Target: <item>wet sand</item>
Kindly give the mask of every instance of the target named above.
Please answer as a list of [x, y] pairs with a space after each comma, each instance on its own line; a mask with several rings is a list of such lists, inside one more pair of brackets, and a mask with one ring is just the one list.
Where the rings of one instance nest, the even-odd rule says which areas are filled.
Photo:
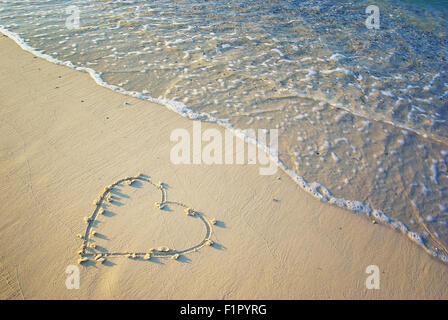
[[[320, 202], [303, 191], [281, 169], [273, 176], [260, 176], [258, 165], [175, 165], [170, 160], [170, 133], [177, 128], [192, 129], [192, 122], [157, 104], [128, 97], [97, 85], [89, 75], [36, 58], [18, 47], [12, 40], [2, 36], [0, 40], [0, 110], [1, 114], [0, 163], [0, 202], [1, 206], [0, 239], [1, 272], [15, 274], [16, 266], [20, 287], [1, 284], [0, 298], [21, 298], [20, 290], [26, 299], [295, 299], [326, 298], [375, 299], [448, 298], [448, 268], [397, 232], [379, 224], [374, 225], [364, 217]], [[142, 173], [156, 183], [165, 182], [169, 200], [181, 202], [219, 222], [212, 226], [214, 244], [182, 255], [178, 259], [154, 258], [148, 261], [120, 256], [108, 258], [106, 264], [90, 262], [81, 265], [80, 290], [66, 290], [66, 266], [77, 265], [79, 249], [83, 241], [75, 236], [87, 231], [82, 219], [96, 210], [93, 203], [115, 181]], [[206, 227], [174, 205], [166, 212], [153, 207], [160, 192], [142, 183], [136, 186], [119, 185], [116, 189], [120, 194], [94, 228], [105, 237], [96, 239], [103, 249], [118, 252], [135, 252], [161, 246], [183, 249], [193, 246], [207, 237]], [[366, 267], [377, 264], [380, 271], [380, 290], [366, 290]], [[223, 129], [216, 125], [203, 123], [203, 128]]]

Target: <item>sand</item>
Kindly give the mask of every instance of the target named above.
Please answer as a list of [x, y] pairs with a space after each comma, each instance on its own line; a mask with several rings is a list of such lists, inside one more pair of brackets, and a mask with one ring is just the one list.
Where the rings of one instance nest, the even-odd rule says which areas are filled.
[[[19, 280], [8, 285], [0, 278], [0, 298], [53, 299], [370, 299], [448, 298], [448, 266], [432, 258], [416, 245], [398, 233], [380, 224], [373, 225], [367, 218], [320, 202], [303, 191], [281, 169], [273, 176], [260, 176], [258, 165], [175, 165], [170, 160], [170, 133], [177, 128], [192, 129], [192, 122], [157, 104], [128, 97], [98, 85], [86, 74], [42, 60], [21, 49], [9, 38], [0, 36], [0, 213], [0, 272]], [[182, 255], [177, 259], [153, 258], [148, 261], [121, 256], [111, 257], [104, 263], [77, 264], [77, 252], [83, 241], [75, 236], [87, 230], [82, 218], [92, 215], [96, 207], [92, 202], [102, 195], [106, 186], [142, 172], [154, 183], [165, 182], [169, 200], [181, 202], [195, 209], [208, 219], [218, 220], [209, 236], [216, 243]], [[143, 252], [162, 246], [179, 249], [194, 247], [208, 237], [205, 225], [198, 218], [186, 216], [182, 207], [170, 205], [170, 210], [159, 210], [153, 205], [160, 197], [160, 190], [139, 181], [136, 186], [117, 185], [117, 202], [109, 207], [110, 214], [99, 217], [95, 229], [100, 234], [93, 237], [99, 246], [113, 252]], [[365, 285], [368, 265], [378, 265], [380, 272], [380, 290], [368, 290]], [[80, 289], [66, 289], [66, 269], [70, 264], [80, 266]], [[223, 129], [216, 125], [203, 123], [203, 128]]]

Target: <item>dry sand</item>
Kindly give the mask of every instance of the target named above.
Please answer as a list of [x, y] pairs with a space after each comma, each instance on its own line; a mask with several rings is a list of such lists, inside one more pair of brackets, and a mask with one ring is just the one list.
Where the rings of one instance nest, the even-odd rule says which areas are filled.
[[[21, 298], [20, 289], [26, 299], [285, 299], [312, 298], [448, 298], [448, 266], [432, 258], [406, 238], [385, 226], [374, 225], [366, 218], [318, 201], [303, 191], [280, 169], [274, 176], [261, 176], [257, 165], [175, 165], [170, 162], [170, 133], [177, 128], [191, 129], [192, 122], [157, 104], [128, 97], [97, 85], [87, 74], [47, 62], [19, 48], [10, 38], [0, 36], [0, 213], [0, 237], [1, 275], [18, 273], [20, 288], [15, 283], [9, 288], [1, 278], [0, 298]], [[95, 207], [92, 203], [103, 191], [105, 186], [139, 171], [168, 184], [168, 199], [182, 202], [221, 222], [213, 227], [215, 245], [183, 256], [178, 260], [162, 259], [138, 261], [124, 257], [110, 258], [106, 264], [90, 264], [81, 267], [80, 290], [66, 290], [66, 266], [77, 263], [77, 252], [82, 242], [75, 235], [85, 231], [84, 217], [90, 215]], [[96, 230], [105, 236], [97, 240], [110, 251], [145, 250], [162, 245], [186, 248], [204, 239], [205, 226], [193, 218], [185, 216], [179, 207], [169, 212], [158, 211], [152, 204], [160, 195], [159, 190], [142, 187], [120, 187], [122, 206], [114, 205], [110, 208], [115, 215], [102, 217]], [[365, 288], [366, 268], [369, 264], [380, 267], [380, 290], [369, 290]], [[203, 128], [221, 128], [212, 124], [203, 124]]]

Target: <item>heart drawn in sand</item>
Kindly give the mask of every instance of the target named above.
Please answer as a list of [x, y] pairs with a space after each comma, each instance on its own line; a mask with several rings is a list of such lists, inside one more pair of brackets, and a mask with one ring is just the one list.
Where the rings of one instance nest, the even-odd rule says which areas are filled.
[[[84, 217], [84, 222], [86, 226], [85, 232], [76, 236], [83, 241], [78, 253], [79, 257], [78, 263], [82, 264], [89, 261], [103, 263], [109, 258], [115, 257], [126, 256], [131, 259], [140, 260], [151, 260], [151, 258], [169, 258], [176, 260], [182, 255], [197, 251], [206, 246], [213, 246], [214, 242], [211, 238], [213, 234], [213, 226], [218, 222], [214, 219], [208, 219], [203, 213], [193, 209], [183, 203], [174, 201], [168, 201], [167, 187], [163, 182], [153, 183], [149, 176], [142, 174], [137, 175], [139, 176], [122, 178], [104, 189], [103, 193], [94, 202], [95, 207], [91, 215]], [[160, 201], [155, 202], [153, 205], [161, 214], [169, 214], [168, 206], [175, 206], [180, 207], [187, 216], [197, 218], [197, 221], [202, 223], [205, 228], [205, 236], [197, 243], [192, 245], [185, 249], [171, 248], [164, 246], [149, 249], [145, 252], [137, 252], [130, 250], [111, 251], [106, 248], [97, 245], [98, 239], [108, 239], [105, 235], [101, 233], [101, 229], [98, 225], [100, 219], [112, 219], [109, 209], [114, 205], [121, 206], [120, 197], [125, 195], [117, 191], [121, 187], [138, 185], [154, 188], [160, 192], [161, 196]]]

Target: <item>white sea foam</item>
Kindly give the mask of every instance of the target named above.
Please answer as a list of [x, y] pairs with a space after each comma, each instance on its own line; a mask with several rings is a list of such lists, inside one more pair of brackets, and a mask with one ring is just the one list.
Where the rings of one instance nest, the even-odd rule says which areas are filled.
[[334, 54], [328, 59], [334, 61], [338, 61], [343, 58], [347, 58], [346, 56], [342, 54], [337, 53], [335, 54]]
[[[212, 122], [216, 123], [230, 130], [237, 136], [249, 143], [254, 144], [284, 171], [301, 187], [306, 191], [318, 199], [328, 203], [351, 211], [355, 213], [362, 213], [369, 217], [372, 215], [379, 221], [405, 234], [431, 255], [439, 258], [444, 262], [448, 263], [448, 257], [429, 249], [423, 241], [421, 235], [417, 233], [409, 231], [405, 224], [398, 220], [390, 218], [381, 210], [373, 210], [370, 206], [359, 201], [334, 197], [326, 187], [316, 182], [310, 183], [303, 177], [287, 167], [283, 162], [278, 159], [278, 151], [270, 148], [268, 146], [257, 141], [252, 137], [248, 136], [245, 132], [234, 128], [226, 119], [218, 119], [210, 114], [195, 112], [182, 102], [161, 98], [154, 98], [143, 93], [132, 91], [128, 91], [115, 85], [112, 85], [104, 81], [99, 73], [90, 68], [77, 66], [70, 61], [61, 61], [41, 51], [36, 50], [29, 45], [17, 34], [8, 30], [5, 26], [0, 25], [0, 31], [12, 39], [23, 49], [30, 52], [39, 57], [56, 64], [70, 67], [76, 70], [88, 73], [94, 80], [97, 84], [122, 94], [160, 104], [188, 119]], [[325, 73], [342, 72], [348, 74], [352, 73], [346, 69], [336, 68], [338, 69], [320, 71]], [[354, 113], [353, 111], [346, 108], [339, 104], [333, 104], [328, 101], [323, 101], [331, 105], [349, 112]], [[400, 127], [415, 132], [416, 130], [403, 125], [397, 125]], [[339, 159], [333, 152], [332, 154], [333, 159]], [[379, 119], [386, 123], [391, 122]], [[378, 120], [376, 119], [366, 118], [370, 120]], [[360, 114], [359, 116], [366, 117]]]
[[434, 183], [438, 185], [439, 184], [438, 179], [438, 170], [436, 164], [433, 164], [431, 167], [432, 174], [431, 179]]

